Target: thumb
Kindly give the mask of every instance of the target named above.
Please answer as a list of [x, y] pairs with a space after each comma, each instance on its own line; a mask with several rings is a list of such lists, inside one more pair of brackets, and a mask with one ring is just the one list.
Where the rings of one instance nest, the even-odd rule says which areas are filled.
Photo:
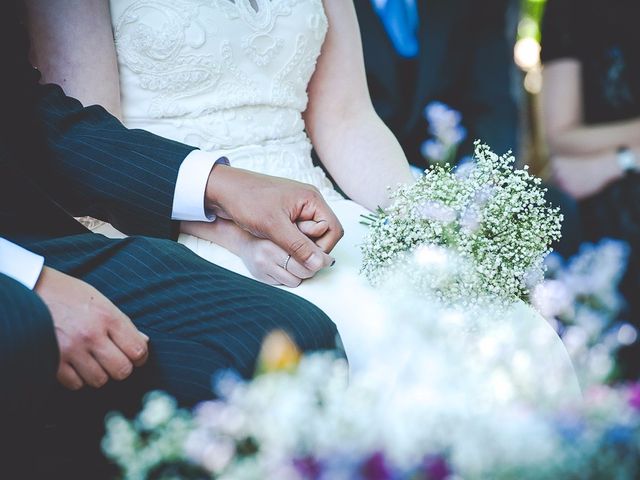
[[311, 271], [316, 272], [333, 264], [334, 259], [328, 255], [310, 239], [300, 231], [297, 225], [288, 221], [284, 221], [280, 228], [274, 229], [274, 233], [271, 240], [283, 249], [297, 261]]
[[311, 238], [317, 238], [321, 237], [326, 233], [329, 228], [329, 223], [323, 220], [321, 221], [306, 220], [304, 221], [298, 221], [297, 225], [300, 231], [308, 237]]

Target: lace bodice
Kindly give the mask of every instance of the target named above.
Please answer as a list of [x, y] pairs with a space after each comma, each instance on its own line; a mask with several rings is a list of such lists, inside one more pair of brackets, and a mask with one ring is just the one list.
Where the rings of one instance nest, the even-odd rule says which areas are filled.
[[235, 166], [316, 184], [328, 196], [334, 191], [321, 170], [312, 166], [310, 157], [311, 145], [305, 133], [302, 113], [308, 104], [307, 89], [327, 31], [327, 21], [321, 0], [110, 0], [120, 73], [123, 115], [128, 127], [146, 129], [158, 134], [208, 150], [224, 151]]

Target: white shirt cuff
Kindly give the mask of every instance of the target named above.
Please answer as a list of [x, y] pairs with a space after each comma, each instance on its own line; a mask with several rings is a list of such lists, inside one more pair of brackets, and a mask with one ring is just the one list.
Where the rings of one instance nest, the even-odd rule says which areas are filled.
[[0, 237], [0, 272], [23, 284], [29, 289], [33, 289], [41, 273], [44, 263], [44, 258]]
[[205, 197], [207, 182], [214, 164], [223, 156], [210, 152], [204, 152], [200, 150], [194, 150], [185, 158], [179, 169], [176, 184], [172, 209], [172, 219], [182, 221], [198, 221], [211, 222], [215, 220], [215, 215], [209, 214], [205, 211]]

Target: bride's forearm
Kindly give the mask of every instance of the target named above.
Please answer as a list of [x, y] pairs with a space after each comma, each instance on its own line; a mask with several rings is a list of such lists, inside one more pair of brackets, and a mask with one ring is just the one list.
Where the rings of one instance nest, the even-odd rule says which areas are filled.
[[341, 189], [353, 200], [371, 210], [379, 206], [386, 207], [389, 202], [388, 187], [395, 188], [398, 184], [413, 183], [414, 179], [404, 153], [396, 138], [373, 110], [345, 117], [338, 122], [315, 130], [315, 136], [310, 132], [314, 146], [321, 160]]
[[329, 27], [316, 68], [308, 88], [309, 100], [304, 116], [307, 131], [322, 162], [343, 191], [353, 200], [372, 210], [379, 206], [386, 206], [389, 202], [387, 187], [414, 181], [406, 158], [397, 140], [376, 114], [371, 101], [367, 84], [361, 39], [354, 2], [339, 0], [324, 0], [323, 4], [328, 18]]
[[217, 218], [213, 223], [202, 222], [182, 221], [180, 225], [180, 232], [188, 234], [214, 242], [237, 256], [241, 256], [243, 248], [245, 247], [249, 234], [231, 221], [221, 218]]

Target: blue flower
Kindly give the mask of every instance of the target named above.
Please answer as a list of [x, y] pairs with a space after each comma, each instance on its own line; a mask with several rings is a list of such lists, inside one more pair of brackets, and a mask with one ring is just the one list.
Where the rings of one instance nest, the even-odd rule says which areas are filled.
[[582, 436], [586, 429], [586, 424], [583, 418], [581, 417], [570, 415], [558, 419], [556, 425], [556, 430], [563, 439], [568, 442], [571, 443], [577, 440]]
[[605, 432], [603, 439], [604, 443], [613, 446], [623, 446], [630, 445], [635, 442], [635, 437], [633, 429], [625, 425], [614, 425]]

